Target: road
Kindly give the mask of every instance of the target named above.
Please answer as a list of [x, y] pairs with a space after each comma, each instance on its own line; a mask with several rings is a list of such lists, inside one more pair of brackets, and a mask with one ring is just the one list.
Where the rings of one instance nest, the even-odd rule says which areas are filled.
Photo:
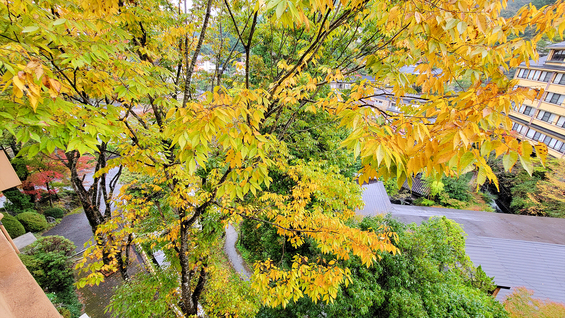
[[249, 281], [252, 274], [245, 265], [244, 261], [238, 252], [235, 246], [238, 238], [238, 234], [234, 227], [230, 224], [226, 230], [226, 237], [224, 247], [225, 252], [231, 264], [234, 269], [240, 276], [244, 281]]

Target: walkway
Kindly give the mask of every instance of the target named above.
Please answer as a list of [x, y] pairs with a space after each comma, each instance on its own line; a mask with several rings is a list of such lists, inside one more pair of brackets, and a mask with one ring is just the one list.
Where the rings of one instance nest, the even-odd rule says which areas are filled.
[[247, 268], [243, 259], [239, 254], [235, 246], [238, 238], [238, 234], [234, 227], [230, 224], [226, 230], [226, 237], [224, 246], [224, 250], [227, 256], [229, 261], [234, 269], [240, 276], [244, 281], [249, 281], [252, 274]]

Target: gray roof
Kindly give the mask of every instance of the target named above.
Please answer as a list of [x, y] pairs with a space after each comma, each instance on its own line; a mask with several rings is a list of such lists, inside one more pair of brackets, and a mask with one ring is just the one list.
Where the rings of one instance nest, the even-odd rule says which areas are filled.
[[390, 204], [388, 196], [384, 197], [382, 184], [375, 183], [364, 186], [363, 198], [367, 203], [365, 208], [357, 212], [366, 216], [389, 212], [395, 218], [405, 223], [419, 223], [433, 216], [444, 216], [455, 221], [461, 225], [467, 235], [466, 251], [475, 265], [481, 265], [486, 274], [494, 277], [496, 283], [501, 286], [511, 287], [511, 290], [501, 290], [496, 299], [502, 300], [517, 287], [523, 286], [535, 292], [534, 297], [542, 298], [565, 303], [565, 219], [529, 216], [486, 212]]
[[365, 202], [365, 206], [362, 210], [358, 210], [356, 213], [365, 216], [369, 216], [379, 214], [383, 214], [389, 213], [392, 209], [392, 205], [389, 199], [385, 188], [382, 182], [376, 182], [372, 183], [363, 185], [364, 192], [363, 193], [363, 201]]
[[[541, 56], [538, 60], [531, 60], [529, 61], [530, 65], [530, 67], [539, 67], [537, 68], [543, 67], [546, 61], [548, 56], [546, 54], [545, 56]], [[523, 62], [519, 65], [526, 68], [526, 63], [524, 62]]]
[[556, 43], [549, 46], [546, 48], [553, 49], [565, 49], [565, 41], [557, 43]]
[[[411, 65], [407, 66], [403, 66], [400, 68], [400, 72], [403, 73], [408, 74], [419, 75], [420, 73], [420, 71], [416, 70], [417, 66], [418, 65]], [[431, 73], [434, 75], [437, 75], [442, 74], [442, 70], [440, 69], [433, 69]]]

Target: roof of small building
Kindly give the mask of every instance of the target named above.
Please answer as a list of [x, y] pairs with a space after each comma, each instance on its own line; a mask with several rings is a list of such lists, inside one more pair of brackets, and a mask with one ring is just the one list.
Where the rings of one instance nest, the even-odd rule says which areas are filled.
[[459, 223], [467, 234], [466, 250], [471, 259], [476, 266], [481, 265], [486, 274], [494, 277], [495, 282], [500, 286], [510, 287], [510, 290], [501, 290], [496, 298], [502, 300], [516, 288], [523, 286], [535, 292], [534, 297], [565, 303], [565, 243], [565, 219], [486, 212], [390, 204], [382, 183], [373, 183], [364, 186], [363, 198], [366, 203], [365, 208], [357, 213], [366, 216], [389, 213], [395, 218], [405, 223], [420, 223], [434, 216], [444, 216]]
[[555, 43], [547, 47], [547, 48], [552, 49], [565, 49], [565, 41], [562, 42], [556, 43]]

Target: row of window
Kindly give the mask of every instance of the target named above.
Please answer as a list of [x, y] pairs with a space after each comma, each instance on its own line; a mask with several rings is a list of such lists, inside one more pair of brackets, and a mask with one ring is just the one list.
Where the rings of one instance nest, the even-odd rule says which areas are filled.
[[560, 105], [565, 101], [565, 95], [558, 94], [556, 93], [548, 92], [544, 100], [546, 102], [555, 104]]
[[531, 139], [545, 143], [548, 147], [556, 150], [561, 153], [565, 153], [565, 143], [561, 141], [551, 137], [532, 129], [520, 124], [514, 123], [512, 130], [516, 131], [521, 134], [526, 136]]
[[[520, 69], [517, 76], [519, 78], [532, 80], [544, 82], [549, 82], [552, 76], [552, 72], [538, 70]], [[557, 73], [556, 77], [554, 78], [553, 83], [561, 85], [565, 85], [565, 73]]]
[[528, 79], [537, 81], [548, 82], [551, 78], [552, 73], [551, 72], [536, 70], [520, 69], [517, 76], [519, 78]]
[[[549, 123], [553, 123], [555, 118], [557, 117], [557, 115], [543, 110], [541, 110], [537, 113], [536, 118], [538, 119]], [[520, 106], [522, 107], [515, 107], [513, 108], [514, 110], [527, 116], [533, 116], [536, 110], [536, 109], [530, 106], [524, 105]], [[563, 128], [565, 128], [565, 116], [560, 116], [556, 124], [556, 126]]]

